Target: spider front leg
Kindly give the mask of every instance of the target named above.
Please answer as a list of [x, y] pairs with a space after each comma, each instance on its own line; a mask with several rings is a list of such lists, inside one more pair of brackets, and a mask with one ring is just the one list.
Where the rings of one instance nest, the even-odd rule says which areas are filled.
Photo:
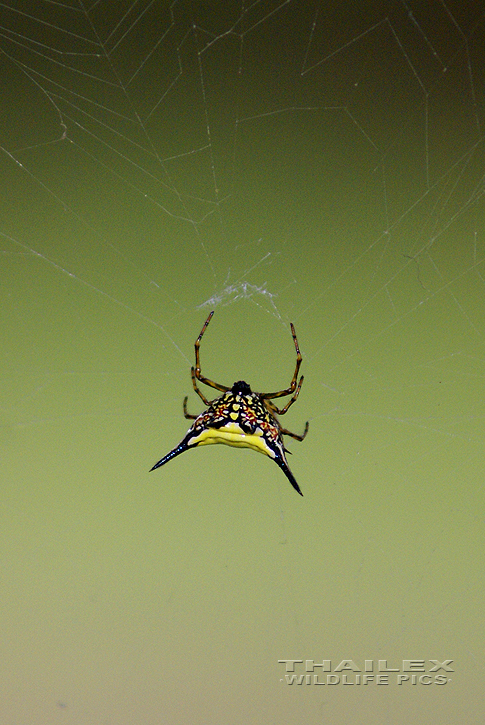
[[[290, 325], [291, 331], [297, 355], [296, 367], [290, 386], [284, 390], [272, 393], [265, 393], [261, 396], [266, 400], [286, 396], [294, 393], [297, 386], [297, 380], [300, 367], [302, 362], [302, 358], [294, 326], [291, 322]], [[295, 395], [289, 403], [284, 409], [285, 413], [297, 397], [303, 380], [303, 376], [299, 382], [297, 391]]]
[[217, 383], [207, 378], [201, 374], [200, 355], [199, 351], [201, 340], [205, 331], [211, 320], [214, 313], [214, 311], [212, 311], [205, 322], [201, 331], [195, 343], [195, 368], [191, 369], [193, 385], [194, 389], [204, 402], [207, 405], [209, 405], [208, 401], [198, 388], [196, 383], [196, 379], [206, 385], [222, 392], [227, 392], [231, 388]]
[[299, 381], [298, 386], [292, 397], [284, 407], [280, 409], [275, 405], [271, 401], [271, 406], [278, 415], [283, 415], [287, 412], [291, 405], [295, 402], [298, 397], [304, 378], [304, 376], [302, 376]]
[[195, 391], [199, 396], [202, 400], [206, 406], [209, 406], [209, 402], [207, 399], [198, 387], [197, 385], [196, 376], [196, 371], [194, 367], [192, 367], [191, 370], [191, 375], [193, 387]]

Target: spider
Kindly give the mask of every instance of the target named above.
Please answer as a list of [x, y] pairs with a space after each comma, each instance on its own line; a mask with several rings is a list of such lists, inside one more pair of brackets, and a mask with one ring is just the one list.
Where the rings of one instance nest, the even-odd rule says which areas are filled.
[[[253, 392], [248, 383], [242, 380], [236, 382], [230, 387], [214, 382], [202, 375], [201, 370], [199, 349], [202, 338], [214, 314], [213, 310], [205, 322], [195, 344], [195, 367], [191, 367], [191, 377], [194, 390], [208, 408], [198, 416], [188, 413], [187, 406], [188, 396], [184, 398], [183, 405], [184, 417], [194, 421], [181, 442], [153, 466], [151, 470], [158, 468], [190, 448], [203, 445], [220, 443], [238, 447], [246, 447], [269, 456], [277, 463], [298, 493], [303, 495], [288, 465], [285, 453], [291, 453], [284, 447], [283, 434], [302, 442], [308, 431], [309, 425], [307, 421], [302, 435], [297, 435], [282, 427], [277, 419], [276, 415], [284, 415], [297, 399], [304, 379], [303, 376], [297, 381], [302, 358], [293, 324], [290, 325], [297, 356], [295, 372], [288, 388], [277, 392], [265, 393]], [[220, 396], [210, 402], [198, 387], [197, 381], [222, 392]], [[280, 410], [272, 401], [273, 399], [290, 395], [293, 397]]]

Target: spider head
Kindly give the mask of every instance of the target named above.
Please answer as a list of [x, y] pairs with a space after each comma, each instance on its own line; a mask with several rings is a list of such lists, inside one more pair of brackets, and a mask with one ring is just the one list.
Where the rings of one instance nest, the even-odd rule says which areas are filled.
[[250, 386], [244, 381], [238, 381], [233, 384], [231, 391], [234, 395], [240, 394], [245, 395], [252, 393]]

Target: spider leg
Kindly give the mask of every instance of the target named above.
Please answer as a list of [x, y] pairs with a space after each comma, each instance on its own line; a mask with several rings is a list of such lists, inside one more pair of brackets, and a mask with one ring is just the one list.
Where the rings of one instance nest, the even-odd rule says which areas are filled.
[[309, 426], [309, 422], [307, 421], [305, 425], [305, 427], [303, 435], [299, 435], [291, 432], [285, 428], [281, 428], [280, 432], [284, 435], [287, 435], [299, 441], [303, 441], [306, 436], [308, 432]]
[[189, 414], [187, 410], [187, 405], [188, 397], [187, 395], [184, 399], [183, 404], [183, 409], [185, 418], [196, 420], [198, 416], [190, 414]]
[[211, 320], [214, 313], [214, 311], [212, 311], [205, 322], [201, 331], [195, 343], [195, 368], [192, 368], [192, 379], [194, 388], [197, 393], [205, 403], [207, 406], [209, 403], [197, 387], [195, 380], [196, 379], [206, 385], [222, 392], [227, 392], [231, 388], [217, 383], [207, 378], [201, 374], [200, 357], [199, 351], [201, 340], [205, 331]]
[[193, 366], [191, 369], [191, 374], [193, 387], [195, 391], [199, 396], [207, 407], [210, 403], [198, 387], [197, 385], [195, 368]]
[[[297, 355], [296, 368], [290, 385], [287, 389], [277, 392], [261, 394], [261, 397], [266, 400], [286, 396], [294, 393], [297, 386], [297, 380], [302, 358], [294, 326], [291, 322], [290, 325], [291, 331]], [[297, 392], [294, 398], [285, 408], [283, 412], [286, 412], [299, 393], [303, 379], [302, 377], [299, 383]]]
[[271, 406], [278, 415], [283, 415], [287, 412], [291, 405], [295, 402], [298, 397], [304, 378], [304, 376], [302, 376], [299, 381], [298, 386], [292, 397], [284, 407], [280, 409], [275, 405], [271, 401]]

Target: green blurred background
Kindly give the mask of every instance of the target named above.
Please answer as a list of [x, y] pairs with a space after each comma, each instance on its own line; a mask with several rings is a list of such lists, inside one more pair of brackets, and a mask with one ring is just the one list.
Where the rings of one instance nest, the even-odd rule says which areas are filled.
[[[2, 543], [0, 696], [3, 723], [34, 725], [236, 723], [482, 723], [483, 662], [484, 280], [484, 9], [472, 2], [269, 2], [11, 2], [2, 3], [0, 155]], [[283, 424], [298, 433], [309, 418], [311, 430], [303, 443], [288, 440], [290, 464], [305, 497], [299, 497], [275, 464], [253, 452], [220, 446], [191, 451], [149, 475], [150, 467], [181, 440], [187, 428], [181, 401], [188, 394], [190, 412], [203, 410], [189, 380], [195, 340], [210, 309], [216, 311], [201, 348], [203, 373], [225, 385], [242, 378], [260, 392], [287, 387], [296, 362], [288, 323], [294, 322], [302, 351], [305, 384]], [[366, 659], [402, 670], [402, 660], [454, 660], [445, 685], [398, 683], [394, 672], [386, 685], [287, 685], [282, 659], [322, 662], [352, 659], [362, 671]]]

